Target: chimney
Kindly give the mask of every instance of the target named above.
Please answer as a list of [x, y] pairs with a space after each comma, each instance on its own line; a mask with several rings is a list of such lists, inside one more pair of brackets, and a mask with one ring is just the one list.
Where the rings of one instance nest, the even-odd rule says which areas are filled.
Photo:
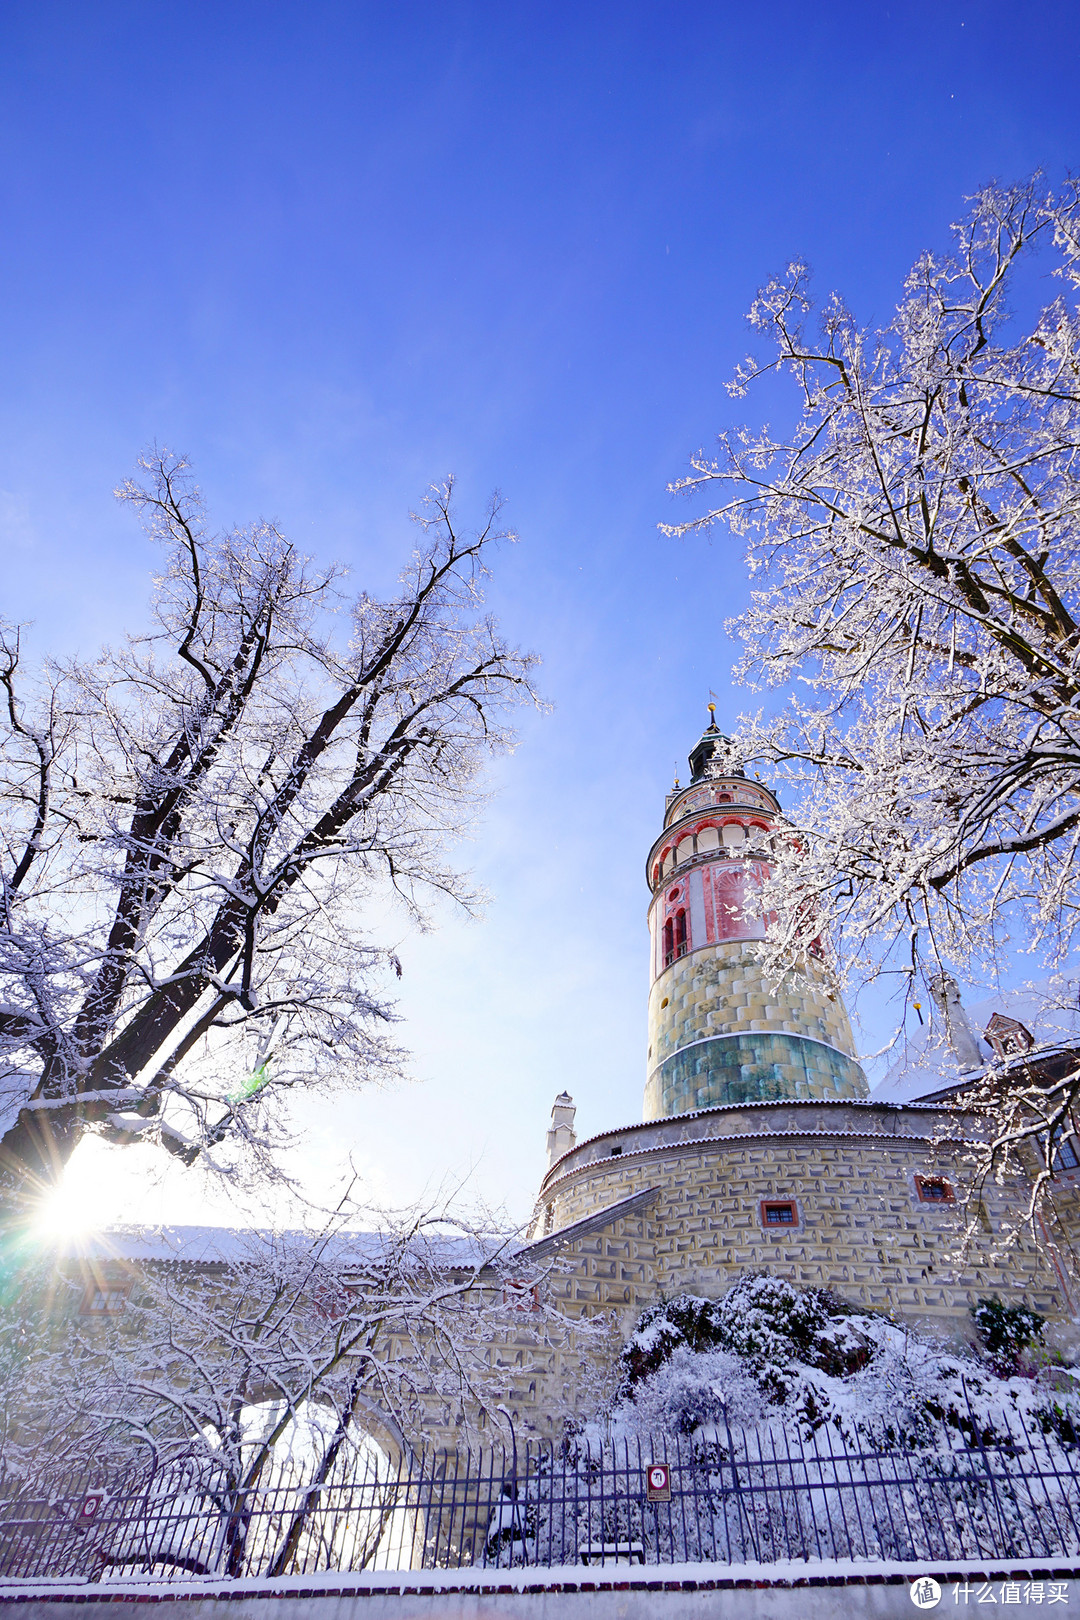
[[561, 1092], [556, 1098], [552, 1109], [551, 1124], [547, 1134], [548, 1169], [576, 1145], [576, 1135], [573, 1128], [576, 1110], [572, 1097], [566, 1092]]
[[927, 985], [935, 1006], [943, 1016], [947, 1041], [962, 1070], [984, 1066], [984, 1059], [979, 1049], [977, 1040], [961, 1003], [959, 986], [953, 977], [943, 971], [928, 977]]

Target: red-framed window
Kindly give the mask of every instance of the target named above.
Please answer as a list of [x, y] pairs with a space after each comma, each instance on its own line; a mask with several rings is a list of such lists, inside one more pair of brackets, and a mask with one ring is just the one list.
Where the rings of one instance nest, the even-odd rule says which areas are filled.
[[769, 1229], [792, 1229], [799, 1225], [797, 1202], [791, 1199], [767, 1199], [760, 1202], [760, 1216], [762, 1226]]
[[674, 949], [676, 958], [684, 955], [688, 947], [687, 922], [685, 909], [680, 909], [676, 914], [674, 921]]
[[955, 1193], [951, 1183], [943, 1177], [925, 1177], [916, 1175], [914, 1179], [917, 1194], [920, 1201], [929, 1203], [950, 1204], [955, 1202]]
[[508, 1279], [503, 1284], [503, 1306], [514, 1311], [530, 1312], [540, 1310], [539, 1285], [522, 1280]]

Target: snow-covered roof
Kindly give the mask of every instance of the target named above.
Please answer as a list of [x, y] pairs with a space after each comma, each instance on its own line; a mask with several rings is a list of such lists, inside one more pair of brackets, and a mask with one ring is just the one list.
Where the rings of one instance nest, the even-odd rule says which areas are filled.
[[[265, 1261], [275, 1244], [307, 1250], [330, 1264], [360, 1263], [376, 1259], [385, 1249], [391, 1236], [377, 1231], [343, 1230], [324, 1240], [309, 1232], [179, 1225], [150, 1228], [113, 1228], [91, 1233], [72, 1234], [55, 1240], [57, 1258], [95, 1262], [128, 1261], [205, 1265]], [[414, 1252], [438, 1264], [467, 1268], [484, 1263], [506, 1247], [503, 1239], [438, 1233], [413, 1241]]]
[[[1080, 1042], [1080, 1010], [1077, 979], [1057, 979], [1015, 990], [1000, 991], [980, 1001], [963, 1006], [981, 1056], [987, 1064], [997, 1060], [997, 1055], [983, 1036], [995, 1011], [1022, 1023], [1035, 1039], [1035, 1049], [1051, 1050]], [[931, 1009], [931, 1021], [902, 1043], [900, 1054], [880, 1083], [870, 1093], [874, 1102], [904, 1103], [925, 1097], [957, 1083], [963, 1071], [942, 1037], [942, 1017]]]

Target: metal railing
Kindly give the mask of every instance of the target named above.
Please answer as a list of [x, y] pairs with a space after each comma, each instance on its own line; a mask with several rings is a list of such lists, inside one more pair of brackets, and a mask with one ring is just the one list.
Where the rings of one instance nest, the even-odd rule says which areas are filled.
[[[826, 1426], [799, 1442], [777, 1426], [744, 1433], [720, 1428], [715, 1439], [622, 1440], [596, 1447], [528, 1442], [509, 1455], [497, 1450], [414, 1457], [393, 1465], [373, 1450], [315, 1483], [298, 1463], [281, 1463], [255, 1487], [238, 1491], [212, 1461], [190, 1459], [114, 1483], [92, 1475], [60, 1479], [33, 1491], [4, 1490], [0, 1508], [0, 1577], [96, 1579], [127, 1576], [174, 1581], [204, 1575], [229, 1578], [341, 1571], [632, 1563], [770, 1564], [782, 1560], [919, 1561], [977, 1558], [1027, 1561], [1080, 1554], [1080, 1454], [1069, 1421], [1026, 1426], [1016, 1416], [996, 1429], [993, 1443], [983, 1442], [976, 1425], [948, 1427], [914, 1451], [873, 1444], [846, 1449]], [[666, 1465], [666, 1489], [655, 1490], [655, 1463]]]

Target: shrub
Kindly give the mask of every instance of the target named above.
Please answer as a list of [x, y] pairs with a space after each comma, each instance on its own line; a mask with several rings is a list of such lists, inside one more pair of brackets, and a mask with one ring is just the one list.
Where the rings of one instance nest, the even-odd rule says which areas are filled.
[[983, 1297], [970, 1309], [980, 1343], [995, 1369], [1003, 1377], [1019, 1371], [1025, 1350], [1042, 1337], [1046, 1318], [1022, 1305], [1007, 1305], [995, 1297]]

